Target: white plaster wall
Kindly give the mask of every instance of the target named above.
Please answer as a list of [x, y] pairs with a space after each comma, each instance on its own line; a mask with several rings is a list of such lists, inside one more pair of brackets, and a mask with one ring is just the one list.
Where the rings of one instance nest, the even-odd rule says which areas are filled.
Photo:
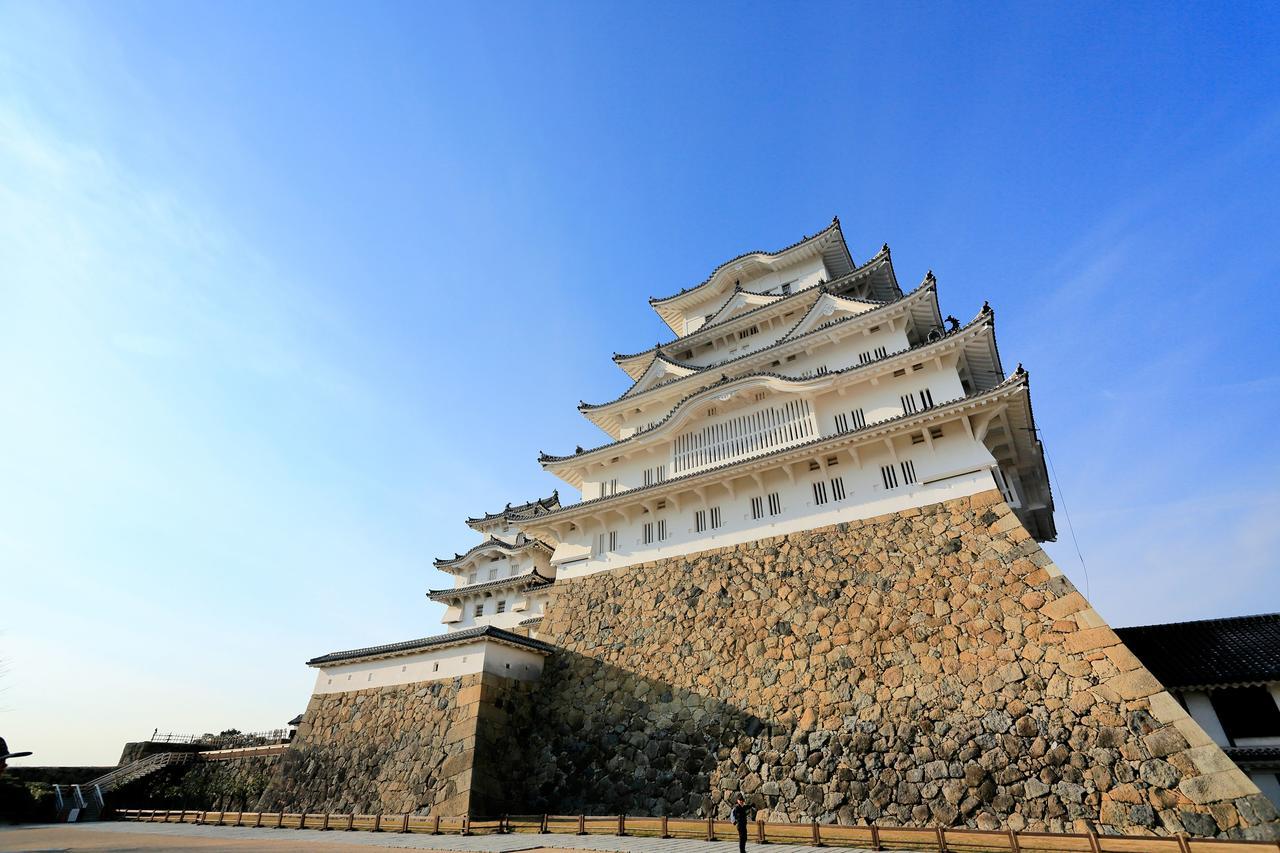
[[[604, 555], [593, 553], [587, 560], [560, 564], [558, 576], [563, 579], [696, 551], [729, 546], [778, 535], [888, 513], [962, 497], [995, 487], [989, 469], [995, 461], [985, 447], [969, 438], [954, 421], [940, 439], [930, 444], [911, 445], [906, 437], [895, 442], [896, 460], [885, 447], [874, 453], [862, 451], [860, 468], [847, 453], [836, 454], [838, 465], [828, 468], [825, 454], [817, 459], [819, 470], [797, 472], [794, 484], [780, 469], [764, 474], [764, 489], [740, 479], [736, 498], [724, 486], [711, 489], [705, 504], [687, 493], [678, 510], [669, 498], [666, 510], [653, 515], [643, 514], [628, 524], [614, 515], [606, 529], [618, 530], [619, 550]], [[880, 471], [881, 464], [898, 464], [907, 458], [914, 462], [918, 483], [886, 491]], [[595, 526], [574, 533], [556, 550], [555, 560], [573, 560], [591, 547], [602, 528]], [[813, 490], [814, 479], [825, 479], [831, 497], [830, 477], [841, 476], [847, 498], [816, 506]], [[778, 491], [783, 509], [780, 515], [752, 520], [750, 498]], [[723, 523], [720, 529], [694, 533], [694, 511], [719, 505]], [[643, 523], [666, 518], [670, 538], [645, 547], [642, 535]]]
[[320, 667], [313, 693], [323, 694], [440, 680], [487, 671], [525, 680], [536, 679], [541, 673], [543, 657], [537, 653], [478, 639], [470, 644], [435, 650], [428, 650], [394, 658]]
[[1213, 741], [1221, 746], [1228, 746], [1230, 743], [1207, 693], [1196, 691], [1188, 691], [1180, 695], [1190, 715]]
[[1249, 778], [1272, 803], [1275, 807], [1280, 808], [1280, 780], [1275, 772], [1253, 770], [1248, 773]]
[[[824, 367], [833, 372], [860, 363], [860, 353], [867, 352], [873, 354], [878, 347], [884, 347], [888, 355], [909, 349], [910, 343], [903, 328], [891, 330], [887, 321], [877, 332], [852, 335], [830, 343], [824, 342], [808, 353], [802, 352], [776, 358], [777, 366], [771, 363], [749, 369], [740, 364], [725, 364], [724, 374], [733, 377], [749, 372], [771, 372], [791, 377], [800, 377], [804, 372]], [[665, 401], [657, 399], [641, 400], [636, 404], [625, 409], [620, 415], [623, 425], [621, 432], [623, 438], [633, 435], [637, 429], [665, 418], [671, 410], [673, 400], [668, 397]], [[696, 363], [701, 365], [720, 360], [724, 355], [712, 357], [699, 355]], [[695, 383], [681, 393], [679, 399], [694, 390]], [[799, 318], [793, 318], [786, 323], [788, 329]], [[742, 354], [752, 340], [743, 342]], [[761, 345], [752, 347], [751, 351], [766, 348]]]
[[[810, 397], [818, 417], [819, 430], [824, 435], [836, 434], [835, 415], [862, 408], [867, 425], [903, 414], [902, 395], [928, 388], [936, 405], [965, 395], [956, 368], [948, 361], [940, 368], [932, 361], [921, 361], [922, 369], [918, 371], [908, 364], [902, 377], [881, 376], [875, 385], [868, 379], [845, 387], [845, 394], [833, 391]], [[582, 488], [584, 499], [592, 499], [601, 496], [601, 485], [616, 477], [619, 492], [644, 486], [644, 470], [665, 463], [668, 480], [674, 476], [673, 440], [675, 436], [751, 411], [753, 406], [727, 411], [715, 417], [696, 417], [680, 428], [679, 432], [632, 456], [623, 456], [621, 447], [617, 462], [608, 462], [588, 474]], [[831, 362], [815, 354], [807, 359], [803, 357], [785, 366], [787, 373], [798, 373], [807, 367]], [[759, 407], [774, 406], [788, 398], [786, 394], [770, 392]], [[857, 350], [845, 349], [843, 355], [857, 358]], [[708, 408], [714, 403], [708, 402], [702, 408]]]

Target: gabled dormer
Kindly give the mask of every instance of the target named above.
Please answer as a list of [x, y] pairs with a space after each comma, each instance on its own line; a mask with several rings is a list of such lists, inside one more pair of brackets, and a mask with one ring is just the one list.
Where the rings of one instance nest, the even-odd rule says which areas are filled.
[[879, 307], [880, 303], [857, 299], [845, 298], [824, 293], [797, 324], [782, 339], [792, 339], [816, 330], [826, 325], [867, 312]]

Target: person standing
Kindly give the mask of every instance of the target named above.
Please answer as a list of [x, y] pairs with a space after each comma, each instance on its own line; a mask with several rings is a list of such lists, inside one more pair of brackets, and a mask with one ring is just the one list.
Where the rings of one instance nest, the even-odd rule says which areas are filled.
[[743, 795], [739, 794], [736, 798], [736, 804], [731, 811], [731, 822], [735, 825], [737, 830], [740, 853], [746, 853], [747, 829], [747, 824], [749, 820], [748, 810]]

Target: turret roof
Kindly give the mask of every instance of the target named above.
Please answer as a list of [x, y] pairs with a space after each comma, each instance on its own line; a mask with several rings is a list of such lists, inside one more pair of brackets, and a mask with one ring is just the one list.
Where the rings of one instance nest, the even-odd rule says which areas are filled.
[[553, 645], [491, 626], [484, 626], [418, 639], [383, 645], [336, 652], [320, 656], [307, 661], [308, 666], [314, 666], [404, 655], [426, 650], [463, 644], [479, 640], [490, 640], [548, 655], [556, 650]]
[[909, 347], [866, 362], [827, 372], [818, 376], [798, 378], [771, 371], [755, 371], [732, 377], [724, 376], [719, 380], [691, 392], [676, 402], [666, 416], [651, 428], [622, 439], [570, 454], [561, 456], [540, 453], [539, 462], [543, 464], [554, 463], [578, 459], [590, 454], [613, 449], [621, 445], [647, 438], [656, 430], [672, 419], [687, 402], [709, 390], [722, 387], [736, 382], [760, 378], [774, 378], [789, 384], [800, 385], [827, 380], [831, 378], [858, 372], [864, 372], [909, 355], [917, 358], [922, 351], [934, 348], [968, 331], [979, 328], [993, 322], [993, 313], [985, 309], [969, 323], [953, 331], [946, 332], [936, 339]]
[[545, 577], [534, 569], [521, 574], [454, 588], [436, 589], [427, 591], [427, 597], [434, 599], [447, 598], [470, 595], [479, 592], [496, 589], [508, 586], [518, 586], [524, 584], [535, 586], [544, 586], [553, 583], [555, 579]]
[[[512, 544], [492, 536], [461, 554], [456, 554], [451, 558], [442, 558], [434, 560], [434, 567], [443, 568], [457, 564], [478, 552], [494, 549], [499, 549], [512, 553], [536, 547], [545, 550], [550, 553], [553, 549], [545, 543], [527, 536], [521, 531]], [[544, 513], [531, 513], [521, 518], [525, 520], [553, 510], [544, 506]], [[559, 508], [558, 499], [554, 508]]]
[[532, 500], [522, 504], [514, 505], [508, 503], [504, 509], [495, 513], [486, 513], [480, 517], [467, 518], [466, 523], [470, 526], [495, 521], [500, 519], [513, 520], [519, 518], [526, 518], [539, 513], [559, 506], [560, 502], [557, 488], [549, 497]]
[[[650, 363], [660, 361], [682, 369], [690, 370], [695, 372], [653, 387], [662, 387], [689, 378], [722, 369], [729, 364], [761, 356], [809, 335], [830, 331], [831, 326], [850, 321], [861, 321], [880, 316], [885, 310], [899, 305], [919, 294], [936, 291], [936, 279], [930, 274], [917, 288], [891, 301], [875, 303], [876, 307], [862, 313], [842, 318], [831, 323], [796, 336], [791, 336], [808, 315], [808, 311], [798, 319], [791, 329], [770, 345], [702, 367], [675, 360], [659, 352], [654, 355]], [[618, 397], [605, 402], [592, 404], [581, 402], [578, 407], [580, 411], [588, 411], [607, 407], [644, 392], [634, 392], [641, 380], [649, 372], [647, 367], [645, 373], [635, 380], [631, 386]]]

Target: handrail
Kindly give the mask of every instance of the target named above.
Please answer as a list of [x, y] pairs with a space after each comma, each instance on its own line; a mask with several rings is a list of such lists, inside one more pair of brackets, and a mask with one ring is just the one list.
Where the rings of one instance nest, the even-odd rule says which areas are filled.
[[151, 755], [114, 769], [101, 776], [89, 781], [86, 785], [98, 786], [103, 792], [108, 792], [125, 783], [149, 774], [171, 764], [188, 762], [192, 757], [192, 753], [183, 753], [165, 752]]
[[[445, 818], [407, 813], [394, 814], [194, 811], [123, 809], [116, 814], [122, 820], [190, 823], [302, 829], [473, 835], [516, 833], [609, 835], [716, 840], [737, 836], [737, 830], [728, 822], [711, 817], [697, 818], [644, 817], [629, 815], [512, 815]], [[833, 847], [855, 847], [879, 850], [934, 850], [943, 853], [964, 849], [1011, 853], [1033, 849], [1039, 853], [1178, 853], [1211, 853], [1252, 847], [1280, 851], [1280, 842], [1197, 838], [1181, 835], [1160, 837], [1071, 833], [1022, 832], [1011, 829], [983, 830], [960, 827], [918, 827], [767, 822], [759, 819], [749, 824], [750, 835], [756, 843], [778, 842]]]

